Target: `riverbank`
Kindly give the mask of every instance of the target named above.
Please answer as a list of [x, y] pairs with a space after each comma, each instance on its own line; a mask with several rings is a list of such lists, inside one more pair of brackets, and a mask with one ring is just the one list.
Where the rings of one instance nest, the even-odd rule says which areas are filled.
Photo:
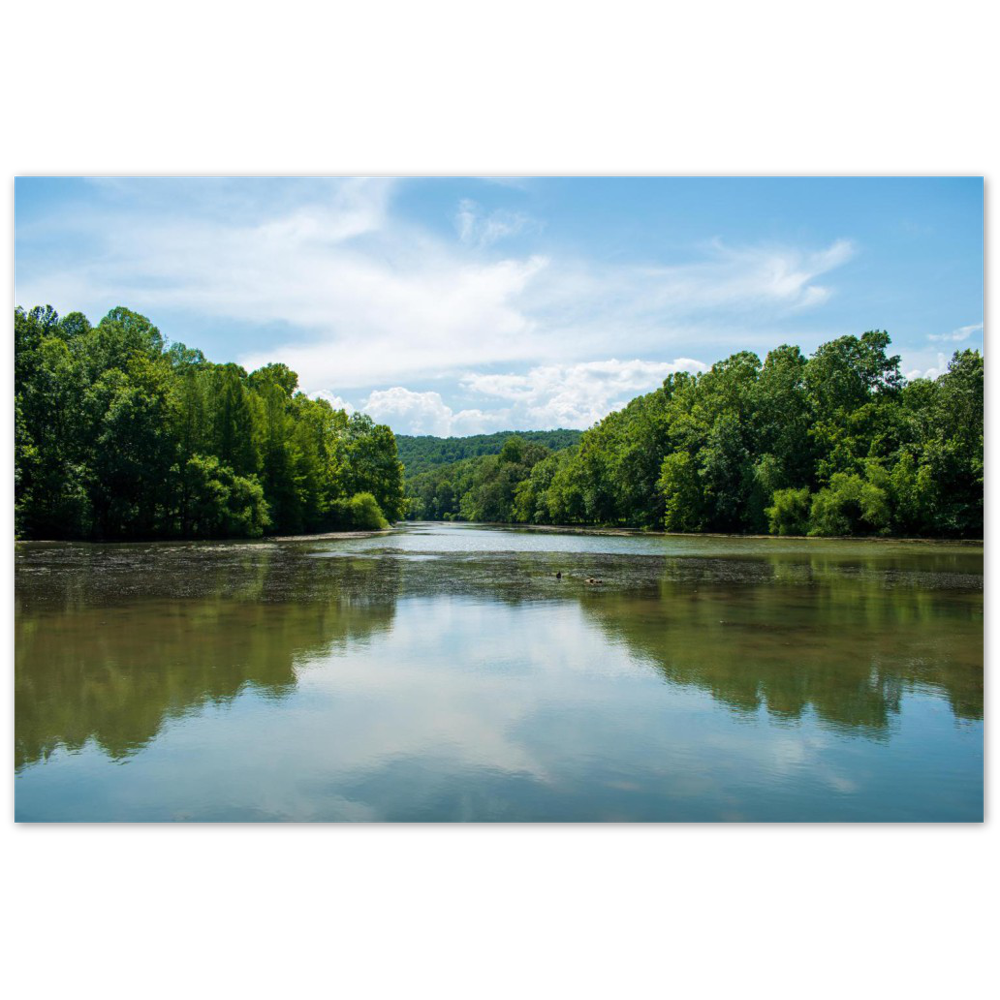
[[399, 530], [397, 526], [391, 526], [384, 529], [377, 529], [354, 531], [343, 531], [297, 535], [267, 536], [260, 540], [276, 542], [317, 541], [365, 538], [391, 534], [395, 531]]
[[97, 539], [32, 539], [14, 538], [15, 545], [72, 544], [110, 545], [123, 544], [180, 543], [259, 543], [359, 539], [391, 534], [399, 529], [397, 524], [384, 529], [374, 529], [274, 536], [267, 535], [254, 538], [242, 537], [220, 538], [182, 538], [114, 539], [107, 540]]
[[31, 539], [15, 538], [15, 544], [142, 544], [158, 542], [183, 543], [231, 543], [304, 542], [361, 539], [393, 534], [408, 526], [444, 524], [487, 528], [498, 530], [605, 537], [648, 537], [705, 539], [710, 538], [770, 541], [804, 541], [814, 543], [829, 541], [845, 541], [890, 544], [983, 546], [983, 539], [939, 538], [924, 538], [856, 535], [828, 536], [716, 533], [705, 532], [689, 533], [658, 531], [612, 526], [584, 525], [544, 525], [502, 522], [429, 521], [399, 521], [387, 528], [352, 531], [338, 531], [292, 535], [267, 535], [256, 538], [165, 538], [100, 540], [96, 539]]
[[524, 523], [448, 521], [409, 521], [405, 524], [452, 524], [531, 532], [620, 537], [711, 538], [782, 541], [807, 541], [812, 543], [834, 541], [872, 542], [876, 543], [943, 544], [983, 546], [983, 540], [941, 537], [937, 538], [853, 535], [830, 536], [751, 534], [696, 532], [690, 533], [673, 532], [605, 526], [565, 525], [541, 525]]

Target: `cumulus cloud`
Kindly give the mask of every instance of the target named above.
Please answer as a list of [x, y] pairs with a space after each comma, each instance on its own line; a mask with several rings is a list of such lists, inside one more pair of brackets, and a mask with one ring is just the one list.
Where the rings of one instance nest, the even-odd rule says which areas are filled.
[[417, 392], [399, 386], [388, 389], [373, 391], [361, 408], [377, 422], [389, 424], [397, 432], [418, 435], [432, 435], [441, 437], [460, 436], [504, 429], [508, 415], [505, 411], [485, 412], [478, 409], [466, 409], [456, 412], [444, 402], [440, 394], [433, 391]]
[[914, 368], [904, 373], [908, 380], [923, 378], [934, 380], [947, 371], [949, 359], [944, 353], [938, 353], [937, 357], [937, 361], [935, 365], [927, 368]]
[[[929, 363], [931, 359], [930, 352], [921, 351], [904, 355], [905, 363], [911, 366], [904, 370], [906, 378], [910, 380], [921, 378], [936, 379], [947, 371], [951, 356], [938, 350], [933, 363]], [[960, 327], [945, 334], [928, 334], [928, 341], [957, 345], [984, 331], [984, 324], [981, 322]], [[955, 351], [964, 349], [954, 345], [945, 349]]]
[[[514, 303], [524, 288], [548, 263], [542, 256], [458, 266], [429, 248], [422, 260], [411, 259], [398, 271], [375, 259], [339, 260], [334, 287], [326, 287], [318, 270], [315, 277], [330, 328], [326, 335], [284, 343], [266, 352], [250, 352], [239, 359], [249, 369], [278, 356], [302, 375], [303, 383], [341, 389], [361, 387], [416, 375], [439, 375], [490, 360], [515, 360], [524, 357], [534, 324]], [[320, 316], [302, 326], [321, 326]]]
[[566, 365], [551, 365], [534, 367], [524, 374], [469, 374], [462, 379], [463, 386], [480, 394], [506, 401], [510, 406], [509, 417], [519, 429], [566, 427], [571, 428], [586, 428], [613, 410], [621, 408], [634, 397], [658, 387], [667, 375], [679, 371], [698, 372], [707, 370], [708, 366], [698, 360], [679, 358], [672, 362], [602, 360]]
[[707, 370], [708, 365], [693, 359], [678, 358], [671, 362], [602, 360], [568, 365], [537, 366], [522, 374], [497, 374], [467, 373], [459, 383], [466, 394], [484, 398], [482, 407], [452, 408], [437, 391], [414, 391], [401, 386], [373, 391], [360, 408], [378, 422], [386, 423], [399, 433], [459, 436], [502, 430], [544, 430], [558, 427], [584, 429], [634, 398], [659, 386], [668, 374], [681, 371], [694, 373]]
[[355, 412], [355, 407], [348, 401], [332, 392], [323, 390], [319, 390], [312, 394], [314, 398], [326, 400], [335, 409], [345, 410], [349, 415]]
[[984, 325], [981, 321], [980, 323], [964, 326], [948, 333], [940, 334], [931, 334], [927, 336], [930, 341], [945, 342], [959, 342], [964, 341], [974, 334], [983, 331]]

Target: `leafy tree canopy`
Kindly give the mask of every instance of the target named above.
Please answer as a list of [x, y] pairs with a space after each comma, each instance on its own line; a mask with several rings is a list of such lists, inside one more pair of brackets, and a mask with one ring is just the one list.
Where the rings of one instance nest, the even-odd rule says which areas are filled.
[[15, 311], [15, 529], [20, 538], [87, 539], [256, 537], [262, 534], [382, 527], [406, 514], [402, 471], [392, 430], [365, 417], [352, 417], [298, 391], [298, 375], [283, 364], [270, 364], [249, 374], [236, 364], [211, 364], [199, 350], [168, 343], [148, 319], [126, 308], [115, 308], [94, 327], [80, 312], [61, 318], [49, 307]]
[[[719, 362], [702, 375], [673, 374], [659, 387], [605, 418], [567, 446], [532, 449], [530, 434], [493, 436], [493, 453], [422, 468], [407, 479], [411, 517], [556, 524], [602, 524], [685, 532], [982, 537], [984, 364], [979, 351], [958, 351], [940, 378], [905, 381], [899, 370], [899, 356], [889, 354], [889, 334], [876, 331], [823, 343], [809, 359], [796, 346], [779, 345], [763, 360], [746, 351]], [[440, 439], [419, 438], [424, 455], [447, 455]]]

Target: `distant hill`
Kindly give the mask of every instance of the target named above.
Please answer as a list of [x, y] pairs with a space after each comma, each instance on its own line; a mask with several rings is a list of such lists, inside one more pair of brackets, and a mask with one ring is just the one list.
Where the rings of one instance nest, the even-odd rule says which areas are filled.
[[548, 431], [507, 431], [463, 437], [442, 438], [428, 435], [413, 436], [395, 434], [399, 458], [403, 465], [408, 478], [435, 467], [453, 463], [467, 458], [500, 453], [506, 439], [515, 435], [529, 442], [540, 444], [554, 451], [563, 449], [578, 443], [582, 434], [580, 430], [557, 429]]

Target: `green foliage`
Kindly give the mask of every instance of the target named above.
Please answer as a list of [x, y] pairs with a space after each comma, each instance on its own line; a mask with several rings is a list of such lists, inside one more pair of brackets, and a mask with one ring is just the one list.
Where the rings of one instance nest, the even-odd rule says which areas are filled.
[[[813, 498], [810, 513], [810, 536], [831, 536], [857, 534], [888, 534], [891, 514], [886, 490], [876, 481], [856, 474], [834, 473], [828, 486], [820, 490]], [[884, 477], [880, 474], [877, 479], [884, 482]]]
[[809, 529], [810, 497], [808, 488], [795, 489], [790, 488], [774, 491], [772, 506], [766, 508], [769, 532], [778, 535], [806, 535]]
[[228, 466], [222, 465], [216, 456], [195, 455], [190, 458], [179, 472], [180, 513], [183, 537], [197, 538], [259, 537], [271, 523], [263, 489], [257, 480], [238, 476]]
[[482, 522], [514, 522], [534, 519], [533, 502], [530, 484], [533, 470], [547, 460], [551, 454], [547, 448], [518, 435], [510, 435], [504, 441], [498, 454], [485, 455], [444, 466], [433, 467], [409, 479], [407, 485], [409, 496], [409, 517], [416, 519], [477, 521]]
[[374, 496], [380, 509], [391, 523], [400, 519], [406, 514], [407, 506], [404, 488], [403, 468], [397, 457], [395, 438], [387, 425], [377, 425], [366, 415], [356, 413], [351, 416], [347, 428], [345, 461], [346, 465], [345, 479], [349, 494], [369, 492]]
[[256, 537], [267, 531], [285, 534], [348, 526], [381, 527], [405, 514], [403, 475], [392, 430], [365, 417], [354, 418], [298, 391], [298, 376], [282, 364], [271, 364], [249, 374], [235, 364], [216, 365], [183, 344], [167, 345], [158, 329], [144, 317], [124, 308], [114, 309], [95, 327], [77, 312], [60, 319], [51, 308], [15, 311], [15, 530], [24, 538], [193, 538]]
[[[15, 310], [15, 530], [25, 538], [253, 537], [265, 531], [285, 534], [379, 526], [404, 518], [559, 524], [607, 524], [649, 529], [818, 535], [871, 534], [982, 537], [983, 528], [984, 438], [984, 363], [978, 351], [959, 351], [939, 379], [904, 381], [883, 331], [837, 338], [805, 358], [796, 346], [781, 345], [764, 359], [741, 351], [697, 376], [679, 372], [585, 431], [513, 432], [454, 439], [399, 437], [363, 414], [348, 415], [298, 391], [297, 375], [278, 363], [248, 373], [235, 364], [212, 365], [199, 351], [167, 342], [149, 319], [119, 307], [93, 327], [79, 312], [61, 318], [51, 309]], [[401, 457], [411, 470], [405, 484]]]
[[426, 435], [418, 436], [396, 435], [399, 456], [409, 480], [438, 466], [451, 465], [466, 459], [501, 453], [504, 442], [510, 437], [516, 435], [527, 443], [538, 444], [552, 451], [557, 451], [579, 443], [582, 431], [559, 429], [550, 431], [504, 431], [489, 435], [483, 434], [464, 437], [442, 438]]
[[369, 492], [365, 492], [354, 495], [348, 499], [335, 500], [333, 507], [333, 520], [340, 527], [347, 530], [376, 530], [388, 527], [388, 522], [385, 518], [374, 496]]
[[[888, 355], [889, 335], [876, 331], [824, 343], [809, 359], [795, 346], [783, 345], [771, 351], [763, 363], [752, 353], [740, 352], [699, 375], [673, 374], [658, 388], [612, 413], [581, 435], [578, 444], [550, 453], [530, 454], [529, 435], [506, 436], [491, 456], [470, 458], [412, 474], [407, 482], [411, 517], [549, 524], [605, 524], [685, 532], [764, 532], [788, 534], [982, 537], [983, 520], [983, 358], [977, 351], [958, 352], [940, 379], [905, 382], [899, 371], [899, 357]], [[431, 439], [421, 438], [426, 453], [435, 454]]]
[[909, 452], [903, 452], [893, 467], [889, 477], [888, 490], [894, 506], [897, 531], [905, 535], [918, 535], [930, 533], [934, 530], [935, 512], [941, 507], [941, 500], [932, 468], [926, 464], [918, 465], [915, 457]]
[[658, 486], [665, 503], [664, 525], [668, 531], [685, 532], [698, 532], [703, 528], [705, 501], [701, 481], [696, 464], [687, 452], [675, 452], [664, 457]]
[[700, 473], [709, 507], [709, 518], [716, 527], [725, 531], [739, 531], [753, 481], [753, 469], [750, 452], [745, 442], [747, 434], [736, 413], [722, 413], [716, 420], [704, 447], [699, 451]]

